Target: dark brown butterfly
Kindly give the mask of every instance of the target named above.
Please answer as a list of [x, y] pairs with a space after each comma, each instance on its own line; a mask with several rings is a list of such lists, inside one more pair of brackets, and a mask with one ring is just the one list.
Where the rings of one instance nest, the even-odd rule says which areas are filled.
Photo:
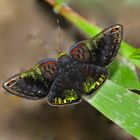
[[15, 75], [11, 77], [3, 83], [3, 87], [12, 94], [25, 98], [34, 100], [43, 98], [47, 97], [48, 102], [52, 105], [65, 105], [77, 103], [82, 100], [81, 96], [87, 96], [95, 93], [100, 86], [104, 83], [108, 76], [108, 71], [106, 67], [109, 65], [117, 54], [122, 38], [123, 29], [122, 25], [116, 24], [105, 29], [100, 33], [94, 37], [87, 40], [84, 40], [77, 43], [70, 47], [68, 54], [62, 53], [61, 52], [57, 60], [48, 58], [41, 61], [28, 71]]

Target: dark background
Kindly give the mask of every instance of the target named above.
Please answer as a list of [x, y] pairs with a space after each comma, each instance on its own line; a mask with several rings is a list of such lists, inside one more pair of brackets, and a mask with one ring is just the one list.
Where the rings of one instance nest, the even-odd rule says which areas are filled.
[[[130, 135], [113, 123], [84, 101], [78, 105], [58, 108], [59, 107], [52, 107], [47, 104], [46, 100], [31, 101], [10, 95], [1, 88], [0, 89], [0, 140], [95, 140], [135, 140]], [[76, 41], [83, 39], [84, 35], [59, 16], [58, 18], [53, 14], [50, 7], [40, 0], [1, 0], [0, 3], [0, 85], [7, 78], [10, 76], [28, 69], [34, 65], [39, 61], [47, 57], [56, 57], [57, 55], [55, 51], [59, 49], [58, 38], [58, 29], [56, 20], [60, 18], [61, 34], [61, 43], [63, 47], [63, 51], [65, 51]], [[124, 40], [136, 47], [140, 47], [140, 15], [139, 17], [140, 9], [140, 4], [139, 0], [88, 0], [84, 1], [78, 0], [69, 0], [69, 5], [80, 14], [92, 22], [94, 22], [101, 27], [104, 28], [112, 24], [117, 23], [123, 24], [124, 28]]]

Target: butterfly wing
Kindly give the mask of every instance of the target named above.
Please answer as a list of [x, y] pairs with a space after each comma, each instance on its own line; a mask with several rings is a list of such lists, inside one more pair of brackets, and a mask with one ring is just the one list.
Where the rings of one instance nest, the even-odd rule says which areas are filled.
[[47, 97], [48, 97], [48, 103], [52, 105], [64, 105], [75, 104], [81, 101], [81, 96], [79, 92], [77, 92], [77, 91], [71, 80], [70, 80], [65, 72], [60, 72], [62, 73], [59, 73], [54, 82]]
[[85, 64], [79, 64], [78, 66], [81, 73], [82, 73], [83, 79], [83, 88], [84, 90], [83, 95], [90, 95], [95, 93], [95, 91], [96, 91], [101, 87], [108, 77], [108, 72], [106, 68], [105, 67], [95, 66], [97, 65]]
[[[107, 68], [94, 65], [88, 64], [74, 64], [74, 66], [72, 69], [75, 71], [70, 73], [67, 71], [68, 73], [61, 71], [58, 75], [53, 84], [47, 97], [48, 97], [48, 102], [52, 105], [66, 105], [78, 103], [81, 101], [81, 95], [90, 95], [94, 93], [101, 87], [107, 78], [108, 77], [108, 73]], [[74, 81], [73, 79], [74, 77]]]
[[86, 61], [92, 64], [94, 64], [100, 66], [106, 66], [110, 64], [117, 53], [122, 39], [123, 34], [123, 29], [122, 25], [117, 24], [112, 26], [111, 26], [105, 29], [97, 35], [95, 37], [91, 38], [88, 40], [81, 41], [75, 44], [70, 48], [69, 52], [71, 56], [75, 59], [82, 61]]
[[90, 62], [91, 60], [91, 54], [89, 48], [88, 48], [86, 43], [83, 41], [81, 41], [77, 43], [72, 46], [69, 50], [69, 54], [76, 60], [82, 62]]
[[51, 59], [47, 59], [40, 61], [38, 64], [31, 69], [27, 71], [20, 74], [15, 75], [6, 80], [3, 84], [3, 88], [5, 89], [12, 94], [18, 96], [28, 99], [32, 99], [33, 100], [42, 98], [46, 97], [50, 89], [50, 87], [54, 79], [56, 73], [57, 67], [57, 63], [55, 60]]

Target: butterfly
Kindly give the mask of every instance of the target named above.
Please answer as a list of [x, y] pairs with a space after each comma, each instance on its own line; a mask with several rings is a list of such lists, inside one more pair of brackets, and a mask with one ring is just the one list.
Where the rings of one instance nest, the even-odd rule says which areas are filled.
[[101, 32], [95, 36], [89, 39], [81, 41], [75, 44], [70, 47], [68, 53], [60, 53], [58, 59], [47, 58], [39, 62], [33, 67], [27, 71], [13, 76], [6, 80], [3, 84], [3, 88], [12, 94], [28, 99], [35, 100], [43, 98], [46, 98], [49, 104], [58, 106], [74, 104], [78, 103], [82, 100], [82, 96], [87, 96], [94, 95], [97, 90], [101, 87], [108, 77], [109, 73], [108, 72], [107, 67], [112, 61], [117, 54], [122, 39], [123, 33], [123, 26], [119, 24], [115, 24], [105, 29]]

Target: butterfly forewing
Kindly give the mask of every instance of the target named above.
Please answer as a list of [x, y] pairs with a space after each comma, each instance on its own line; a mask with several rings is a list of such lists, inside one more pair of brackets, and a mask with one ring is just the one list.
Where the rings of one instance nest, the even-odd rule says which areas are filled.
[[33, 100], [42, 98], [46, 97], [50, 89], [50, 87], [52, 83], [55, 76], [56, 70], [56, 61], [48, 59], [41, 61], [35, 66], [31, 69], [27, 71], [20, 74], [15, 75], [11, 77], [4, 82], [3, 87], [12, 94], [14, 94], [14, 95], [29, 99], [33, 99]]
[[[117, 53], [122, 39], [122, 25], [117, 24], [112, 26], [111, 26], [105, 29], [104, 30], [94, 37], [89, 39], [90, 40], [81, 41], [76, 44], [75, 44], [70, 48], [70, 52], [69, 52], [72, 57], [78, 60], [79, 59], [83, 60], [87, 60], [92, 64], [94, 64], [100, 66], [106, 66], [110, 64]], [[78, 53], [79, 49], [83, 51], [80, 51], [80, 57]]]
[[78, 61], [83, 62], [90, 62], [91, 54], [89, 49], [85, 43], [81, 41], [82, 42], [79, 42], [75, 44], [69, 49], [69, 53], [72, 57]]
[[48, 58], [48, 59], [43, 60], [38, 63], [39, 67], [40, 67], [41, 71], [45, 77], [47, 79], [45, 80], [52, 81], [53, 81], [57, 72], [57, 63], [55, 59]]

